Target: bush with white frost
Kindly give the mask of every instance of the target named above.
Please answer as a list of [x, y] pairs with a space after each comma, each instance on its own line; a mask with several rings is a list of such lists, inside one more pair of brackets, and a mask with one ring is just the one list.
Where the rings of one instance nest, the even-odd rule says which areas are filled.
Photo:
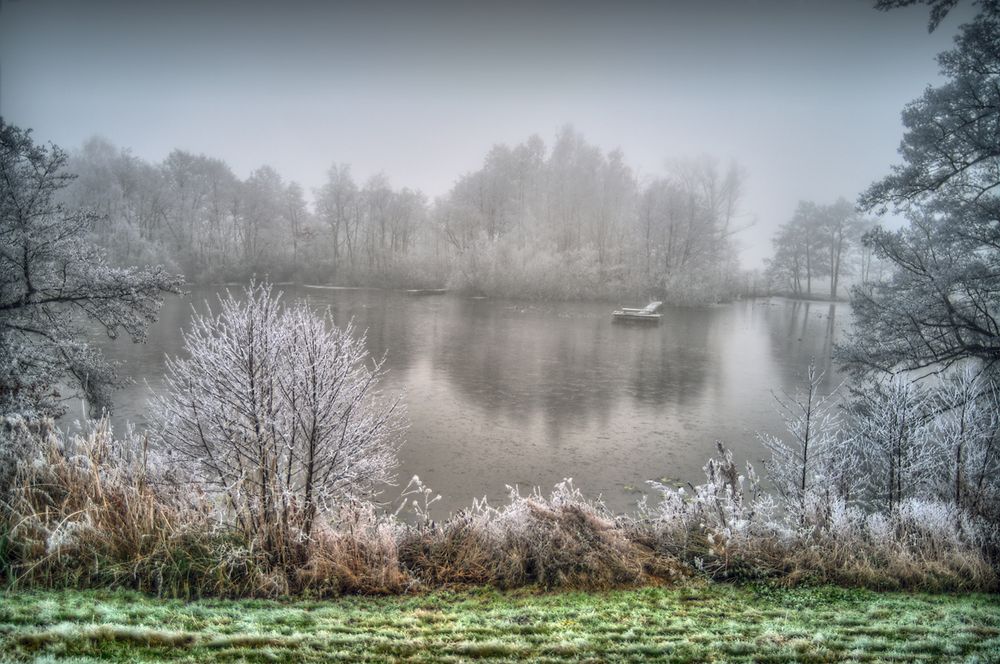
[[230, 293], [219, 299], [218, 313], [195, 314], [183, 341], [188, 356], [168, 359], [165, 391], [154, 402], [158, 436], [172, 454], [175, 473], [223, 500], [224, 508], [241, 530], [279, 562], [294, 562], [296, 544], [313, 536], [318, 518], [347, 502], [370, 498], [381, 484], [392, 480], [401, 432], [401, 405], [381, 398], [376, 389], [383, 372], [383, 361], [372, 361], [352, 325], [337, 329], [328, 315], [317, 315], [303, 302], [284, 307], [268, 285], [251, 285], [240, 298]]
[[848, 498], [857, 490], [858, 458], [849, 445], [845, 445], [841, 435], [841, 418], [836, 406], [836, 390], [824, 396], [820, 390], [825, 375], [810, 362], [803, 388], [793, 395], [774, 396], [787, 431], [787, 439], [768, 434], [758, 434], [758, 438], [771, 453], [771, 458], [764, 463], [771, 482], [788, 515], [802, 526], [810, 503], [821, 495]]
[[869, 380], [859, 389], [855, 390], [850, 448], [858, 454], [863, 465], [864, 493], [874, 508], [891, 512], [907, 499], [925, 495], [934, 481], [934, 473], [939, 461], [932, 430], [933, 414], [931, 407], [931, 396], [923, 385], [901, 375]]
[[933, 394], [932, 410], [936, 413], [930, 426], [931, 437], [934, 442], [934, 486], [937, 496], [974, 515], [993, 515], [996, 521], [1000, 512], [1000, 391], [995, 383], [970, 365], [943, 382]]
[[[680, 567], [656, 557], [649, 549], [630, 539], [628, 532], [601, 502], [589, 500], [568, 479], [557, 484], [548, 496], [537, 489], [526, 495], [510, 486], [508, 502], [495, 508], [482, 499], [440, 524], [423, 518], [401, 532], [400, 561], [417, 577], [430, 584], [465, 583], [485, 583], [506, 587], [536, 584], [546, 587], [606, 588], [642, 582], [652, 569], [662, 578], [675, 578], [681, 574]], [[425, 515], [428, 502], [418, 499], [415, 509], [418, 517]], [[431, 493], [417, 481], [413, 489], [428, 499]]]

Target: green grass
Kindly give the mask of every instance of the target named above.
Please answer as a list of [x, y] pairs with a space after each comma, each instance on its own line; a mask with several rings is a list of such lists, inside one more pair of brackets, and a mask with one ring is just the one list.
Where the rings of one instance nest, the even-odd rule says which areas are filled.
[[593, 593], [504, 592], [481, 590], [395, 597], [347, 597], [332, 601], [194, 601], [159, 600], [128, 592], [0, 592], [0, 661], [84, 662], [91, 661], [367, 662], [400, 661], [429, 662], [498, 661], [578, 662], [650, 661], [665, 662], [711, 661], [740, 662], [927, 661], [1000, 662], [1000, 596], [882, 593], [826, 587], [793, 589], [709, 584]]

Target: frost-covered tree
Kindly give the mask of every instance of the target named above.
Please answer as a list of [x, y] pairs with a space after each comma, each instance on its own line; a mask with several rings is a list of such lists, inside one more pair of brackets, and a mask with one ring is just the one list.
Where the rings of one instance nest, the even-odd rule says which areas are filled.
[[[927, 89], [921, 97], [908, 105], [902, 114], [905, 131], [899, 151], [904, 161], [861, 196], [861, 207], [882, 212], [892, 208], [909, 216], [910, 225], [896, 232], [877, 230], [867, 235], [866, 243], [894, 268], [892, 277], [853, 291], [855, 326], [848, 343], [841, 351], [842, 357], [860, 374], [901, 369], [942, 368], [973, 358], [983, 362], [989, 371], [994, 371], [1000, 358], [1000, 142], [996, 128], [1000, 122], [1000, 3], [991, 0], [978, 3], [981, 11], [973, 20], [962, 26], [954, 48], [937, 57], [945, 83]], [[930, 2], [936, 10], [931, 22], [936, 22], [953, 2]], [[882, 7], [910, 4], [905, 0], [884, 0]]]
[[995, 383], [973, 368], [968, 366], [946, 379], [933, 393], [932, 407], [935, 413], [932, 424], [932, 440], [937, 448], [937, 486], [939, 497], [972, 514], [987, 515], [1000, 514], [1000, 391]]
[[826, 261], [827, 256], [823, 243], [821, 206], [809, 201], [800, 201], [791, 220], [780, 227], [772, 241], [775, 248], [775, 255], [769, 260], [769, 269], [772, 279], [789, 288], [793, 294], [811, 297], [813, 280], [828, 273], [829, 267]]
[[391, 480], [400, 438], [400, 403], [383, 400], [375, 390], [384, 370], [382, 361], [370, 362], [363, 336], [358, 337], [350, 324], [343, 328], [334, 326], [329, 313], [317, 315], [302, 301], [284, 308], [268, 285], [251, 285], [240, 298], [230, 293], [219, 299], [218, 313], [195, 314], [184, 340], [187, 356], [168, 359], [165, 391], [154, 402], [159, 435], [177, 461], [177, 471], [193, 482], [224, 498], [238, 526], [280, 561], [290, 550], [287, 544], [312, 533], [317, 516], [350, 499], [368, 499], [379, 484]]
[[116, 371], [87, 340], [86, 327], [99, 327], [113, 339], [123, 332], [136, 341], [143, 341], [147, 326], [155, 320], [165, 293], [178, 292], [182, 280], [160, 268], [115, 268], [108, 265], [103, 251], [88, 241], [88, 234], [101, 217], [92, 211], [67, 208], [58, 202], [58, 195], [75, 177], [64, 170], [68, 156], [55, 145], [37, 145], [29, 132], [0, 121], [0, 412], [54, 413], [61, 411], [59, 386], [66, 385], [87, 398], [93, 412], [110, 406], [110, 391], [117, 381]]
[[[733, 272], [734, 256], [732, 237], [736, 230], [736, 218], [744, 180], [743, 170], [732, 163], [724, 173], [713, 159], [703, 158], [674, 161], [668, 177], [650, 182], [642, 192], [638, 206], [637, 228], [641, 255], [638, 262], [644, 270], [641, 280], [642, 288], [661, 297], [690, 300], [709, 300], [719, 299], [703, 291], [722, 291]], [[685, 291], [693, 292], [695, 297], [683, 296]]]
[[827, 254], [826, 264], [829, 268], [830, 282], [830, 299], [836, 299], [839, 293], [840, 277], [848, 274], [847, 255], [860, 237], [865, 222], [858, 217], [854, 206], [843, 197], [831, 204], [823, 206], [820, 222], [820, 229]]
[[868, 498], [877, 509], [893, 512], [907, 499], [927, 497], [942, 459], [932, 434], [930, 403], [926, 388], [903, 375], [873, 379], [855, 390], [855, 399], [852, 405], [852, 435], [850, 444], [861, 460]]
[[351, 175], [350, 166], [343, 164], [334, 164], [329, 169], [326, 183], [314, 192], [317, 216], [329, 226], [331, 254], [330, 259], [330, 275], [334, 280], [341, 269], [341, 259], [343, 255], [352, 270], [355, 266], [355, 252], [358, 210], [358, 188]]
[[151, 193], [156, 199], [152, 235], [182, 268], [191, 279], [202, 279], [238, 264], [245, 266], [245, 261], [239, 261], [238, 249], [241, 240], [237, 237], [241, 228], [240, 217], [246, 207], [242, 200], [241, 185], [226, 163], [220, 160], [175, 149], [154, 170], [159, 174], [160, 186]]
[[316, 235], [301, 186], [295, 182], [291, 182], [286, 187], [283, 195], [281, 215], [284, 228], [291, 240], [291, 264], [296, 270], [300, 270], [304, 259], [310, 254], [309, 247]]
[[814, 279], [829, 278], [830, 298], [835, 299], [840, 291], [840, 278], [849, 273], [848, 257], [857, 244], [866, 223], [858, 217], [853, 205], [842, 198], [831, 204], [818, 204], [808, 201], [800, 201], [792, 219], [780, 227], [773, 239], [774, 255], [768, 262], [768, 271], [773, 284], [780, 289], [787, 290], [796, 295], [812, 296]]
[[758, 434], [759, 439], [772, 455], [765, 465], [770, 480], [790, 515], [799, 520], [804, 518], [812, 498], [819, 497], [846, 499], [852, 498], [856, 485], [857, 464], [851, 449], [843, 444], [838, 436], [841, 429], [840, 417], [836, 405], [836, 390], [824, 395], [821, 390], [824, 380], [824, 373], [811, 363], [808, 367], [803, 386], [795, 395], [784, 394], [775, 398], [788, 434], [787, 439], [768, 434]]

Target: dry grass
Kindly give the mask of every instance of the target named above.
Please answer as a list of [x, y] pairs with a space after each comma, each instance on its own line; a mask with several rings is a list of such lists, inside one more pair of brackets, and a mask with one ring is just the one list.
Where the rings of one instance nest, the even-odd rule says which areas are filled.
[[12, 588], [126, 588], [171, 597], [328, 597], [346, 594], [390, 594], [446, 586], [491, 585], [499, 588], [600, 589], [673, 582], [696, 575], [725, 580], [770, 579], [786, 585], [830, 583], [876, 589], [945, 590], [998, 590], [998, 576], [971, 524], [955, 527], [956, 514], [929, 505], [882, 518], [848, 510], [814, 518], [809, 528], [787, 529], [740, 488], [736, 473], [723, 462], [711, 467], [710, 482], [691, 496], [673, 496], [638, 517], [617, 516], [585, 497], [568, 482], [558, 485], [551, 494], [512, 495], [507, 503], [496, 508], [480, 503], [439, 525], [428, 520], [412, 526], [363, 506], [348, 506], [310, 540], [292, 544], [295, 564], [277, 564], [222, 518], [219, 509], [205, 497], [151, 481], [137, 447], [119, 444], [100, 426], [87, 435], [67, 442], [50, 431], [40, 433], [34, 453], [23, 459], [5, 498], [0, 523], [0, 575]]
[[295, 574], [296, 586], [300, 592], [313, 596], [325, 596], [345, 594], [380, 594], [401, 593], [415, 585], [415, 579], [401, 566], [396, 523], [377, 517], [370, 509], [359, 508], [344, 511], [340, 530], [325, 528], [315, 535], [308, 549], [306, 562]]
[[239, 595], [251, 592], [259, 574], [256, 563], [230, 529], [220, 526], [212, 508], [196, 495], [152, 484], [137, 459], [124, 453], [102, 423], [86, 435], [64, 440], [50, 427], [41, 431], [34, 455], [19, 465], [17, 476], [4, 501], [4, 521], [8, 545], [0, 565], [10, 585], [54, 587], [126, 587], [161, 595]]
[[573, 588], [602, 589], [639, 584], [650, 580], [649, 571], [679, 573], [679, 566], [653, 561], [654, 553], [630, 539], [614, 517], [602, 505], [586, 500], [570, 483], [561, 483], [548, 497], [536, 492], [527, 498], [513, 493], [508, 504], [496, 509], [481, 504], [440, 525], [431, 524], [406, 530], [400, 547], [403, 564], [429, 583], [437, 585], [457, 582], [478, 584], [487, 583], [503, 588], [537, 585], [547, 588]]

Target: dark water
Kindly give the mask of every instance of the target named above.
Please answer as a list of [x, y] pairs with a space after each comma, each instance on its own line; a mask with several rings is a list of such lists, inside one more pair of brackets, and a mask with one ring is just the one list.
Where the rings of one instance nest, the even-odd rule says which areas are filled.
[[[415, 473], [442, 495], [441, 513], [467, 506], [473, 497], [504, 498], [506, 484], [548, 487], [568, 476], [589, 495], [602, 494], [610, 506], [621, 511], [635, 506], [647, 479], [698, 481], [716, 440], [725, 441], [740, 459], [758, 461], [764, 453], [753, 432], [782, 430], [770, 391], [795, 389], [811, 357], [828, 369], [832, 345], [849, 318], [848, 306], [770, 299], [696, 309], [666, 308], [660, 326], [612, 324], [608, 303], [535, 303], [442, 296], [416, 296], [390, 291], [286, 288], [286, 297], [304, 297], [320, 306], [330, 305], [338, 322], [353, 318], [360, 329], [367, 329], [369, 350], [378, 355], [387, 350], [389, 373], [383, 390], [405, 395], [410, 426], [402, 452], [401, 485]], [[105, 347], [109, 356], [125, 361], [124, 371], [139, 382], [116, 396], [116, 427], [129, 420], [143, 426], [146, 398], [161, 385], [164, 355], [181, 353], [181, 328], [186, 326], [192, 304], [216, 297], [213, 289], [168, 301], [145, 346], [118, 341]], [[839, 380], [828, 371], [830, 387]]]

